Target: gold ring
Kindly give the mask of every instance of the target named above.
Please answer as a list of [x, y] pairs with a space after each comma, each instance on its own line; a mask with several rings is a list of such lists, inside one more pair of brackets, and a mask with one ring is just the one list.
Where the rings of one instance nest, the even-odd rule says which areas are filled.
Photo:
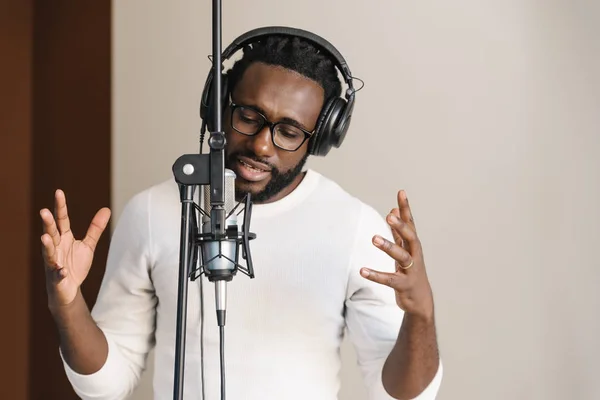
[[399, 264], [400, 268], [404, 270], [406, 270], [412, 267], [414, 263], [414, 259], [413, 261], [412, 259], [409, 265], [405, 267]]

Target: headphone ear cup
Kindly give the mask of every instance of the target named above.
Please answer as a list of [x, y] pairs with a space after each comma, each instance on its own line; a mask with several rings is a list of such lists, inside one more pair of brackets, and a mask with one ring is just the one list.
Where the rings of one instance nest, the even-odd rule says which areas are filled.
[[344, 104], [341, 111], [335, 126], [334, 138], [332, 142], [332, 146], [339, 148], [342, 144], [350, 127], [350, 123], [352, 118], [352, 114], [354, 106], [354, 102], [349, 102], [342, 100]]
[[338, 139], [336, 128], [337, 125], [346, 105], [346, 101], [338, 97], [329, 100], [326, 104], [321, 113], [314, 136], [311, 141], [310, 154], [317, 156], [323, 156], [327, 155], [333, 145], [334, 146], [338, 147], [341, 143]]
[[209, 73], [206, 80], [202, 93], [201, 97], [200, 112], [200, 116], [203, 121], [207, 121], [209, 113], [210, 107], [210, 101], [212, 97], [211, 92], [212, 94], [212, 82], [213, 74]]
[[313, 136], [310, 140], [309, 147], [309, 154], [314, 155], [319, 155], [320, 149], [322, 146], [323, 126], [327, 116], [334, 102], [331, 99], [327, 101], [322, 109], [317, 121]]
[[220, 103], [221, 109], [222, 115], [223, 115], [227, 106], [229, 102], [229, 93], [228, 82], [228, 78], [226, 74], [222, 74], [222, 84], [221, 101], [221, 105]]
[[[213, 92], [213, 83], [212, 74], [209, 74], [203, 92], [200, 112], [201, 118], [205, 121], [209, 131], [213, 130], [212, 122], [214, 117]], [[227, 75], [222, 74], [222, 92], [220, 98], [221, 99], [220, 106], [223, 112], [228, 102], [228, 94]]]
[[229, 105], [229, 86], [228, 81], [227, 74], [223, 74], [221, 79], [221, 83], [223, 91], [221, 93], [221, 109], [224, 113], [225, 112], [225, 108]]

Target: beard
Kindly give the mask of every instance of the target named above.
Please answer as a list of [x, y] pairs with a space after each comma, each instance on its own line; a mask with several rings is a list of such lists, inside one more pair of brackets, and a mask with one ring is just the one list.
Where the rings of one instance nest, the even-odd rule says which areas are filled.
[[[225, 162], [227, 168], [231, 169], [238, 162], [238, 158], [242, 156], [267, 165], [271, 168], [271, 178], [263, 189], [256, 193], [251, 194], [253, 203], [263, 203], [269, 200], [286, 188], [300, 175], [309, 155], [307, 151], [305, 155], [294, 167], [287, 171], [281, 172], [278, 168], [253, 154], [249, 152], [242, 153], [239, 152], [228, 155]], [[248, 191], [240, 190], [236, 187], [236, 201], [241, 201], [248, 193]]]

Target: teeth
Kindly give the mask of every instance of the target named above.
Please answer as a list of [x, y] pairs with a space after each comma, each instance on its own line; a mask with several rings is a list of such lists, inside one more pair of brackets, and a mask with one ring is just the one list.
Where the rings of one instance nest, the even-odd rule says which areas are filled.
[[265, 172], [265, 171], [254, 167], [245, 162], [241, 160], [239, 160], [241, 164], [245, 166], [246, 168], [259, 172]]

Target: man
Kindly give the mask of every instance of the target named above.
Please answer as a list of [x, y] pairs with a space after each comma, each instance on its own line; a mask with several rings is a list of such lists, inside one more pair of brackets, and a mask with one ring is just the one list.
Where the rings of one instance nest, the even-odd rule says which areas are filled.
[[[341, 93], [334, 63], [305, 39], [275, 35], [244, 49], [244, 55], [228, 73], [229, 100], [223, 116], [227, 142], [227, 167], [236, 172], [236, 193], [253, 195], [252, 229], [259, 237], [251, 245], [257, 279], [237, 278], [229, 283], [226, 358], [227, 396], [232, 399], [336, 399], [339, 388], [339, 349], [345, 327], [356, 350], [370, 399], [434, 399], [443, 375], [436, 342], [433, 299], [415, 226], [405, 192], [398, 192], [397, 207], [383, 220], [373, 209], [354, 198], [329, 179], [304, 166], [317, 122], [326, 100]], [[126, 206], [113, 235], [104, 280], [93, 312], [89, 311], [79, 289], [91, 266], [94, 249], [111, 216], [109, 208], [99, 210], [81, 242], [71, 234], [64, 192], [56, 191], [55, 217], [47, 208], [40, 211], [45, 228], [41, 238], [46, 267], [49, 307], [60, 331], [60, 351], [66, 372], [76, 392], [84, 399], [123, 399], [135, 389], [151, 348], [155, 348], [154, 395], [156, 399], [172, 399], [179, 252], [180, 202], [177, 184], [171, 179], [135, 195]], [[185, 385], [185, 399], [219, 399], [220, 381], [219, 356], [219, 333], [214, 313], [203, 314], [201, 304], [214, 301], [213, 285], [189, 285]]]

